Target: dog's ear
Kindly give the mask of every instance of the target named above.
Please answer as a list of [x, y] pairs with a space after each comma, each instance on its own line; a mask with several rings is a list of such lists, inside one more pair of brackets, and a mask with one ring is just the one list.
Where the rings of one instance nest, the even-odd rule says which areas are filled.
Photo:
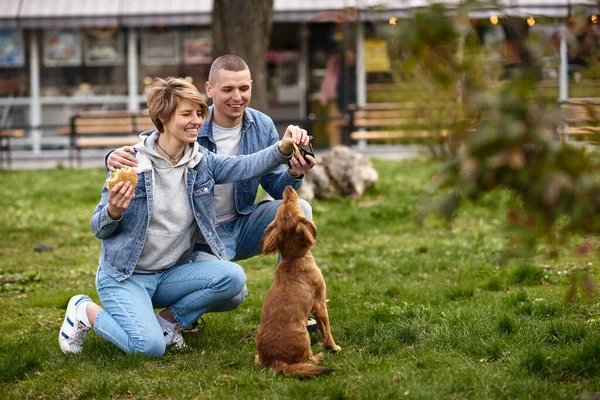
[[280, 232], [276, 224], [276, 220], [273, 220], [267, 227], [261, 240], [261, 248], [263, 252], [267, 254], [271, 254], [277, 252], [278, 248]]
[[317, 233], [315, 224], [307, 218], [302, 218], [297, 225], [296, 228], [297, 233], [301, 236], [304, 241], [307, 249], [313, 247], [316, 243], [316, 239]]

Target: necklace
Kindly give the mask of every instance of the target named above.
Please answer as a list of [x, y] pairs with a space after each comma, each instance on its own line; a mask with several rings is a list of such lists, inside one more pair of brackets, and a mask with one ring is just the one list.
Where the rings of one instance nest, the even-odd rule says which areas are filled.
[[170, 161], [170, 163], [174, 166], [180, 161], [183, 156], [185, 152], [185, 147], [180, 155], [176, 157], [171, 156], [159, 143], [160, 142], [156, 141], [156, 145], [169, 157]]

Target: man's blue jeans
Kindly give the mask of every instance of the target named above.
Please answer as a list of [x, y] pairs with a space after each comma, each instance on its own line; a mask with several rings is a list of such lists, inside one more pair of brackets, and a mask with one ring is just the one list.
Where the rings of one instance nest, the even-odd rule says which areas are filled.
[[193, 262], [173, 267], [165, 271], [152, 274], [134, 274], [124, 281], [119, 282], [99, 269], [96, 276], [97, 290], [104, 309], [96, 317], [94, 328], [99, 335], [113, 343], [128, 354], [133, 352], [155, 357], [161, 356], [165, 351], [165, 341], [162, 330], [158, 323], [154, 314], [154, 309], [168, 307], [179, 325], [184, 328], [193, 324], [199, 317], [208, 312], [229, 311], [239, 306], [247, 295], [246, 278], [242, 268], [233, 262], [218, 260]]
[[[223, 224], [217, 228], [217, 233], [225, 246], [227, 259], [233, 261], [248, 259], [260, 253], [260, 242], [267, 226], [274, 220], [276, 213], [278, 207], [282, 204], [282, 200], [266, 200], [259, 203], [253, 212], [248, 215], [240, 215], [234, 220]], [[209, 245], [197, 245], [195, 249], [200, 251], [196, 256], [195, 261], [215, 259], [217, 258], [212, 254]], [[299, 203], [304, 214], [308, 219], [312, 220], [312, 209], [309, 203], [300, 198]]]

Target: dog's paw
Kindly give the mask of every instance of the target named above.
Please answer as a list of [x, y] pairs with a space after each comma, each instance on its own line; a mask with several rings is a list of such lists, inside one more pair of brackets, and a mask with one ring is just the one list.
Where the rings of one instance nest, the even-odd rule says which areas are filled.
[[323, 353], [319, 353], [309, 358], [309, 361], [315, 364], [321, 363], [324, 359], [324, 355]]
[[337, 345], [333, 344], [335, 345], [326, 345], [325, 347], [329, 349], [332, 353], [335, 353], [341, 351], [341, 347]]

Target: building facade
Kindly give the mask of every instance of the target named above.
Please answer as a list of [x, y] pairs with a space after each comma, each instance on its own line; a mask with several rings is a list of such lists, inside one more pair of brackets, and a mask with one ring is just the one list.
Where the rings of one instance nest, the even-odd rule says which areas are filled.
[[[0, 16], [0, 128], [19, 127], [27, 129], [27, 136], [15, 144], [38, 152], [44, 147], [61, 147], [67, 145], [67, 138], [55, 135], [56, 128], [66, 126], [72, 113], [88, 110], [137, 110], [145, 107], [145, 89], [156, 76], [183, 76], [202, 89], [212, 60], [211, 12], [213, 0], [182, 1], [132, 0], [0, 0], [3, 12]], [[426, 0], [332, 0], [325, 2], [318, 0], [275, 0], [271, 46], [267, 56], [270, 115], [282, 124], [308, 121], [326, 113], [322, 104], [322, 82], [327, 76], [327, 66], [332, 56], [349, 57], [353, 65], [345, 66], [344, 93], [335, 93], [347, 102], [366, 102], [367, 74], [376, 72], [385, 82], [387, 37], [391, 19], [409, 17], [415, 8], [430, 5]], [[526, 15], [533, 12], [562, 15], [569, 12], [564, 1], [507, 1], [501, 12]], [[497, 11], [486, 8], [474, 12], [477, 18], [486, 18]], [[595, 7], [595, 1], [579, 1], [588, 8]], [[455, 7], [460, 1], [446, 0], [448, 6]]]

